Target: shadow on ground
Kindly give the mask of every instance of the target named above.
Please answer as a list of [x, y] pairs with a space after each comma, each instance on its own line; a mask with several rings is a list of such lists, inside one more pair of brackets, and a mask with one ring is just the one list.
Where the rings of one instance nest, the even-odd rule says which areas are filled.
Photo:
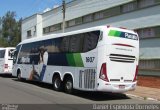
[[[75, 90], [73, 95], [72, 93], [72, 95], [83, 98], [95, 101], [104, 101], [117, 100], [121, 100], [130, 99], [129, 97], [124, 94], [117, 93], [113, 93], [99, 92], [89, 92], [76, 90]], [[52, 86], [51, 84], [41, 83], [43, 82], [32, 81], [26, 80], [22, 80], [19, 82], [30, 84], [43, 88], [52, 90]], [[18, 81], [20, 81], [16, 79], [18, 78], [14, 78], [11, 80]], [[65, 94], [68, 95], [70, 94]], [[63, 92], [62, 90], [61, 92]]]
[[5, 78], [15, 78], [10, 74], [4, 74], [6, 73], [2, 74], [1, 72], [0, 77]]

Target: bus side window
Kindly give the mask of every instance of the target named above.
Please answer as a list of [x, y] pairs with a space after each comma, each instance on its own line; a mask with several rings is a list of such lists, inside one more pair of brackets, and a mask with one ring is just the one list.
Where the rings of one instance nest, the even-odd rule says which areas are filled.
[[60, 48], [61, 52], [68, 52], [69, 50], [69, 38], [71, 37], [67, 36], [65, 37], [63, 37], [62, 40]]
[[98, 40], [100, 33], [99, 31], [95, 31], [91, 32], [85, 33], [84, 41], [83, 52], [86, 52], [91, 50], [95, 48], [96, 48], [98, 41]]
[[70, 45], [69, 52], [76, 52], [80, 53], [82, 51], [83, 41], [83, 34], [79, 34], [71, 36], [70, 41]]

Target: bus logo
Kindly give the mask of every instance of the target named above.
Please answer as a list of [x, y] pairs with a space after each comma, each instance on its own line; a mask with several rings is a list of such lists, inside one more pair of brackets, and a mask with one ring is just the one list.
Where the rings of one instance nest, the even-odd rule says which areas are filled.
[[138, 40], [138, 36], [135, 34], [133, 34], [125, 32], [114, 30], [110, 30], [108, 36], [117, 37], [125, 38], [134, 40]]

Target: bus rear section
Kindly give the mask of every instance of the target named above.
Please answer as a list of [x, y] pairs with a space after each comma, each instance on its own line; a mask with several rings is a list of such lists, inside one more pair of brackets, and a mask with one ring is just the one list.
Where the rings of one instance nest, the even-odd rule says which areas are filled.
[[13, 57], [11, 56], [13, 56], [12, 52], [13, 52], [15, 48], [13, 47], [10, 47], [6, 48], [0, 49], [0, 73], [3, 74], [5, 73], [6, 75], [6, 73], [11, 74], [12, 73], [13, 61]]
[[134, 32], [129, 30], [117, 28], [106, 28], [108, 29], [104, 30], [103, 37], [103, 39], [105, 43], [106, 44], [101, 47], [99, 47], [99, 50], [103, 50], [104, 52], [104, 54], [100, 54], [99, 52], [98, 57], [103, 59], [99, 60], [98, 64], [99, 74], [97, 91], [119, 92], [124, 92], [130, 90], [134, 90], [137, 82], [136, 79], [138, 72], [139, 49], [139, 41], [137, 33]]

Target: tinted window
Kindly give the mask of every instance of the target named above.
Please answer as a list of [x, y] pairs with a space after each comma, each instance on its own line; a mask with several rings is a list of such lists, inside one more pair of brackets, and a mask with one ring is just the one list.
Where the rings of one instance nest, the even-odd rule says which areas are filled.
[[21, 45], [17, 46], [15, 51], [14, 52], [13, 60], [13, 64], [15, 64], [17, 59], [17, 54], [18, 56], [19, 50]]
[[22, 45], [21, 51], [19, 55], [18, 63], [33, 64], [31, 63], [38, 64], [39, 58], [40, 49], [43, 48], [49, 53], [49, 57], [52, 58], [54, 56], [58, 55], [58, 53], [64, 54], [67, 53], [80, 53], [87, 52], [95, 48], [96, 48], [98, 41], [100, 33], [100, 31], [91, 31], [93, 32], [81, 33], [83, 34], [78, 34], [67, 36], [51, 39], [35, 42]]
[[94, 32], [89, 32], [84, 34], [84, 39], [83, 48], [83, 52], [86, 52], [91, 50], [95, 48], [96, 48], [98, 41], [100, 33], [100, 31], [92, 31]]
[[62, 52], [69, 52], [69, 48], [70, 40], [70, 36], [65, 36], [67, 37], [63, 37], [62, 40], [60, 50]]
[[0, 50], [0, 58], [4, 58], [5, 52], [5, 50]]
[[70, 37], [69, 51], [70, 52], [74, 52], [72, 53], [76, 52], [80, 52], [78, 53], [82, 52], [83, 45], [84, 35], [84, 34], [77, 34], [79, 35], [74, 35]]
[[41, 42], [30, 43], [22, 45], [22, 46], [19, 56], [18, 63], [22, 64], [20, 63], [26, 64], [30, 64], [35, 63], [33, 64], [38, 64], [39, 58], [39, 48], [43, 46], [44, 46], [44, 42], [43, 41], [39, 41]]

